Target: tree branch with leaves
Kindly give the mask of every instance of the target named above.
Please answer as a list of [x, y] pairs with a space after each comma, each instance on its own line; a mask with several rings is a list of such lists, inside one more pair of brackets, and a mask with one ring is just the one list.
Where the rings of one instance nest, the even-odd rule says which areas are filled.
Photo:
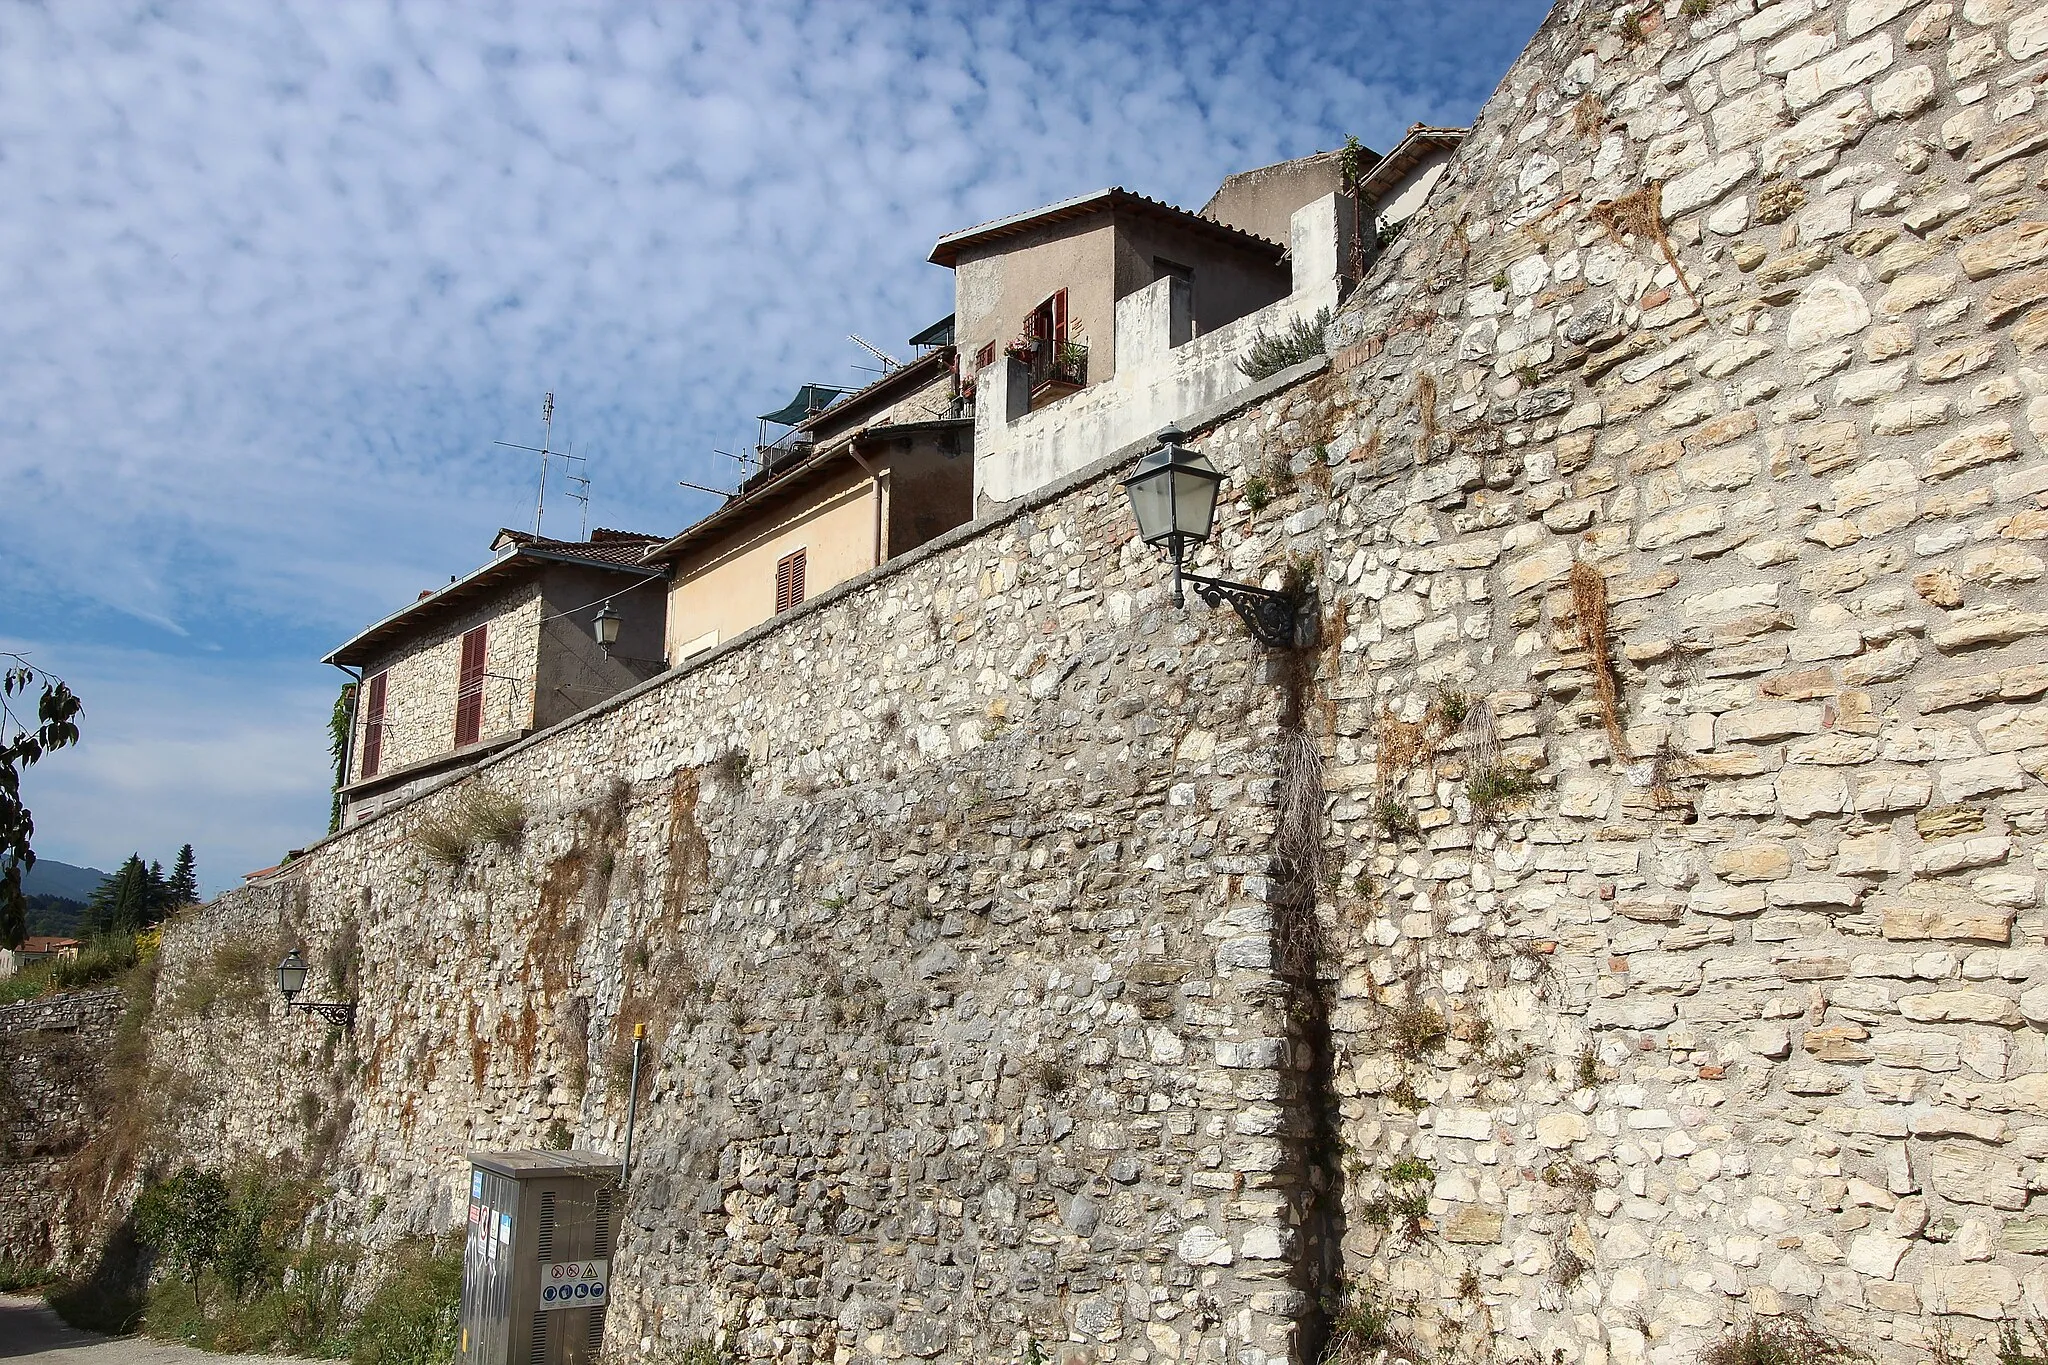
[[64, 681], [36, 668], [22, 655], [0, 651], [0, 661], [7, 665], [0, 673], [0, 947], [19, 948], [26, 935], [26, 900], [22, 885], [23, 876], [34, 864], [32, 815], [20, 796], [20, 773], [50, 752], [77, 743], [80, 734], [76, 721], [82, 710], [82, 703]]

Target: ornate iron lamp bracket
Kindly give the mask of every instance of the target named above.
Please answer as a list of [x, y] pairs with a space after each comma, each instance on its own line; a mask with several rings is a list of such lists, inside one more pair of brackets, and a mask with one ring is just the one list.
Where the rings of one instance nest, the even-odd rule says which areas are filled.
[[1238, 615], [1251, 635], [1260, 643], [1270, 648], [1287, 649], [1302, 647], [1302, 622], [1315, 620], [1316, 612], [1305, 609], [1310, 599], [1253, 586], [1183, 572], [1182, 578], [1194, 586], [1198, 596], [1213, 609], [1227, 603]]
[[354, 1004], [331, 1002], [293, 1001], [287, 1003], [287, 1010], [297, 1009], [316, 1015], [332, 1025], [344, 1029], [351, 1029], [357, 1008]]

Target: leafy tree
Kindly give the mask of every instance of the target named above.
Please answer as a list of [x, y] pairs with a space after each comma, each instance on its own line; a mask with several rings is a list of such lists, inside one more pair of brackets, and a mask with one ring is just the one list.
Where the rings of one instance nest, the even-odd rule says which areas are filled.
[[353, 724], [356, 684], [351, 682], [342, 685], [330, 715], [330, 753], [333, 765], [334, 779], [328, 833], [335, 833], [340, 829], [342, 812], [341, 788], [347, 781], [348, 748]]
[[137, 1235], [173, 1272], [190, 1283], [197, 1301], [201, 1275], [217, 1258], [231, 1215], [229, 1187], [220, 1174], [187, 1165], [174, 1175], [145, 1189], [134, 1206]]
[[170, 904], [173, 909], [197, 903], [200, 899], [196, 877], [196, 862], [193, 846], [187, 842], [181, 848], [175, 861], [169, 882]]
[[[76, 722], [83, 705], [64, 682], [31, 667], [22, 655], [0, 652], [0, 660], [12, 660], [0, 674], [0, 947], [18, 948], [26, 934], [26, 900], [21, 886], [23, 874], [34, 864], [32, 815], [20, 796], [19, 771], [38, 762], [47, 753], [77, 742], [80, 734]], [[17, 713], [11, 703], [18, 697], [24, 702], [33, 691], [37, 698], [33, 722]]]

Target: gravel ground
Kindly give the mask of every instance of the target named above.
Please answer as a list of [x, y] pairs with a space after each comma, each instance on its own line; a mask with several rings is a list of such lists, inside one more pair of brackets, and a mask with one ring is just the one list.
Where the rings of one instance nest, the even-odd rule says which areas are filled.
[[56, 1365], [197, 1365], [198, 1361], [219, 1365], [273, 1365], [282, 1358], [215, 1354], [140, 1337], [107, 1337], [70, 1328], [40, 1299], [0, 1294], [0, 1361], [31, 1360]]

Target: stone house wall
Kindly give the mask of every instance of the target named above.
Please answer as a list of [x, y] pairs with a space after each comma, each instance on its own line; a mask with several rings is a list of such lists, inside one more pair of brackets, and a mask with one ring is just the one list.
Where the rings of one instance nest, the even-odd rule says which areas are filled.
[[[299, 937], [331, 957], [364, 1010], [352, 1039], [294, 1038], [271, 1068], [216, 1066], [215, 1097], [167, 1141], [217, 1153], [332, 1151], [335, 1222], [371, 1241], [453, 1226], [467, 1148], [617, 1141], [630, 1024], [647, 1022], [656, 1047], [620, 1253], [614, 1350], [656, 1359], [724, 1323], [749, 1359], [1013, 1358], [1030, 1336], [1064, 1360], [1312, 1358], [1330, 1297], [1376, 1293], [1426, 1348], [1553, 1362], [1679, 1365], [1730, 1324], [1801, 1313], [1887, 1361], [1989, 1356], [1994, 1322], [2048, 1312], [2048, 943], [2037, 846], [2048, 820], [2048, 618], [2034, 608], [2048, 526], [2047, 393], [2033, 360], [2048, 337], [2047, 137], [2033, 87], [2048, 55], [2048, 5], [1904, 0], [1596, 6], [1566, 0], [1507, 77], [1430, 199], [1333, 326], [1331, 354], [1185, 424], [1233, 483], [1199, 568], [1277, 585], [1298, 555], [1317, 584], [1321, 644], [1297, 655], [1257, 651], [1227, 613], [1175, 609], [1120, 500], [1130, 447], [494, 760], [475, 777], [526, 802], [523, 838], [443, 868], [413, 838], [463, 798], [455, 785], [357, 827], [166, 935], [165, 992], [236, 939]], [[247, 1056], [259, 1001], [180, 1018], [160, 994], [156, 1065]]]
[[[418, 641], [364, 672], [365, 680], [379, 672], [387, 673], [383, 736], [379, 776], [453, 753], [463, 634], [486, 624], [486, 673], [481, 734], [484, 740], [532, 727], [541, 620], [545, 610], [540, 579], [536, 576], [509, 586], [483, 603], [424, 634]], [[351, 767], [354, 778], [361, 780], [364, 752], [361, 740], [368, 713], [359, 707]]]

